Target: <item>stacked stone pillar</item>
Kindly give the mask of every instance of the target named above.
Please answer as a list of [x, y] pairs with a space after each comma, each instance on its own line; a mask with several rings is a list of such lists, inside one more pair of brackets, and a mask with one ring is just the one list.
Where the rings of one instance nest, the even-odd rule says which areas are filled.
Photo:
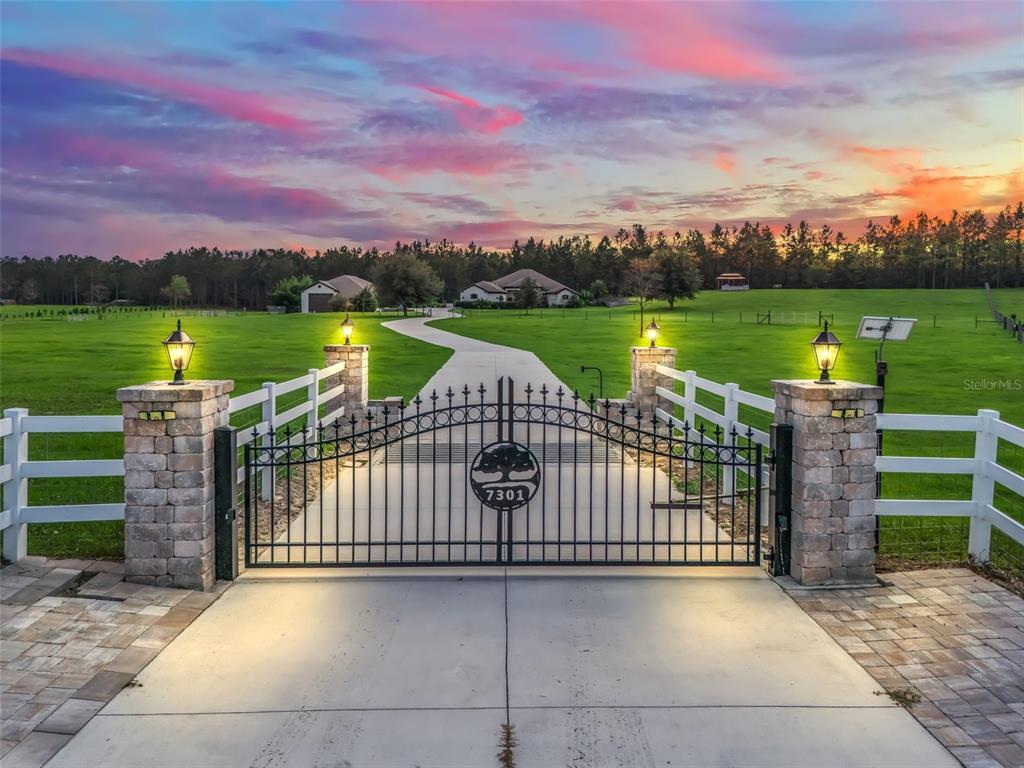
[[180, 386], [158, 381], [117, 390], [117, 396], [123, 407], [125, 446], [125, 574], [127, 581], [210, 591], [214, 585], [214, 518], [213, 447], [215, 427], [228, 424], [228, 396], [235, 386], [233, 381], [192, 381]]
[[674, 369], [677, 351], [673, 348], [661, 347], [632, 347], [631, 388], [627, 398], [632, 409], [641, 411], [646, 419], [656, 408], [660, 408], [672, 414], [673, 405], [656, 394], [656, 387], [673, 390], [674, 378], [655, 371], [658, 364]]
[[793, 425], [794, 455], [793, 470], [791, 576], [802, 585], [822, 585], [868, 583], [875, 580], [875, 529], [876, 470], [874, 466], [877, 453], [876, 416], [882, 391], [879, 387], [841, 381], [826, 385], [810, 381], [778, 381], [773, 381], [776, 423]]
[[326, 386], [330, 389], [340, 385], [344, 385], [344, 392], [326, 403], [326, 410], [328, 414], [334, 413], [338, 408], [345, 406], [344, 417], [347, 421], [354, 415], [357, 420], [362, 419], [366, 412], [368, 401], [368, 388], [369, 346], [350, 344], [324, 345], [325, 364], [326, 368], [343, 361], [345, 367], [338, 373], [328, 377]]

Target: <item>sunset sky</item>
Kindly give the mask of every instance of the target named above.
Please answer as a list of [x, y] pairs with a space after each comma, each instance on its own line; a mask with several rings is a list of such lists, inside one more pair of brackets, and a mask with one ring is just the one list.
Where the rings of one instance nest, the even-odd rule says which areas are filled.
[[377, 244], [428, 237], [506, 247], [517, 237], [609, 233], [636, 221], [666, 231], [750, 219], [777, 225], [802, 218], [859, 233], [867, 217], [977, 207], [993, 210], [1024, 197], [1024, 14], [1021, 3], [514, 2], [408, 3], [4, 3], [0, 7], [1, 255], [81, 254], [146, 258], [195, 243], [232, 248]]

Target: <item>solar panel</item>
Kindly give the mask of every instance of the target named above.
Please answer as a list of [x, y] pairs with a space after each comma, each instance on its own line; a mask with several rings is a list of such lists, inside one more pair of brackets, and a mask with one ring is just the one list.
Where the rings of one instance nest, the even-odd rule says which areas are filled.
[[917, 320], [910, 318], [864, 316], [861, 321], [857, 334], [857, 338], [887, 341], [902, 341], [907, 339]]

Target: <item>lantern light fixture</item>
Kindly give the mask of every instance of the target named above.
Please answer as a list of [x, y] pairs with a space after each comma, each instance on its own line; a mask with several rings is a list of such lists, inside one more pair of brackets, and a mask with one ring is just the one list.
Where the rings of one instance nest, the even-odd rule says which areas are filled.
[[347, 313], [346, 318], [341, 324], [342, 335], [343, 335], [345, 345], [350, 345], [352, 333], [354, 328], [354, 324]]
[[652, 348], [656, 347], [656, 342], [660, 332], [660, 328], [653, 318], [646, 328], [646, 336], [650, 343], [650, 347]]
[[824, 328], [811, 342], [817, 366], [821, 375], [816, 383], [828, 385], [832, 384], [829, 373], [834, 367], [842, 343], [838, 339], [829, 329], [828, 321], [824, 321]]
[[170, 333], [162, 342], [167, 354], [171, 368], [174, 372], [174, 377], [170, 383], [174, 385], [185, 385], [184, 371], [188, 369], [195, 345], [195, 341], [183, 330], [179, 319], [175, 330]]

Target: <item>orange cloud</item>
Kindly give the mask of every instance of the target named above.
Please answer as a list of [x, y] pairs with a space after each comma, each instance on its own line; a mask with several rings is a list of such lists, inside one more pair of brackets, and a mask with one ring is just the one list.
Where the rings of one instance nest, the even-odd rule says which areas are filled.
[[721, 172], [731, 175], [734, 173], [736, 164], [735, 154], [729, 150], [717, 150], [714, 155], [713, 163]]
[[[958, 170], [941, 166], [925, 167], [922, 162], [922, 150], [904, 147], [890, 148], [849, 145], [842, 148], [841, 157], [866, 164], [893, 179], [890, 184], [874, 191], [878, 199], [891, 199], [904, 201], [893, 212], [902, 215], [923, 211], [931, 215], [947, 215], [952, 210], [976, 206], [1001, 207], [1007, 199], [1015, 199], [1021, 190], [1020, 170], [1008, 174], [966, 174]], [[989, 201], [994, 201], [992, 206], [987, 205]]]
[[859, 160], [879, 170], [895, 175], [905, 173], [908, 169], [919, 167], [921, 163], [921, 150], [910, 148], [880, 148], [864, 146], [848, 146], [843, 149], [843, 155], [849, 159]]

